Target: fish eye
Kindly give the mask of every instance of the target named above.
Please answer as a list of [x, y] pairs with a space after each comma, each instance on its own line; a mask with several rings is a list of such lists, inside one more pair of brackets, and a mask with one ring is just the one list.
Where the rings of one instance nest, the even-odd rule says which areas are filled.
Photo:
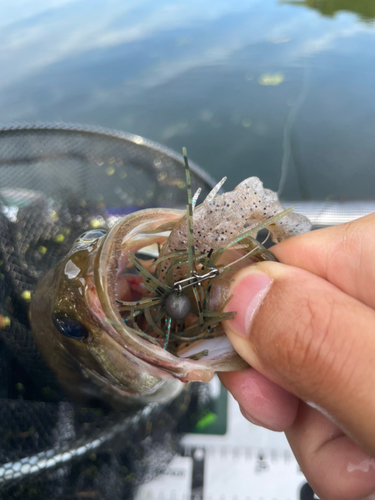
[[78, 340], [82, 340], [88, 337], [89, 334], [85, 326], [83, 325], [77, 320], [69, 316], [65, 313], [58, 312], [52, 314], [52, 321], [56, 329], [64, 336]]
[[90, 241], [95, 240], [100, 238], [107, 233], [107, 230], [103, 229], [96, 229], [94, 230], [90, 230], [82, 234], [78, 239], [80, 241]]

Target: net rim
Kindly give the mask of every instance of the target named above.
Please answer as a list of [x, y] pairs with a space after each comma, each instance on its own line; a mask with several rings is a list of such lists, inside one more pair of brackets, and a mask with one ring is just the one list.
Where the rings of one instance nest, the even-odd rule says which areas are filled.
[[[98, 126], [94, 126], [74, 123], [56, 122], [37, 122], [33, 123], [23, 122], [17, 122], [9, 124], [0, 124], [0, 135], [5, 134], [9, 132], [36, 131], [76, 132], [95, 135], [93, 134], [129, 141], [135, 145], [148, 147], [156, 151], [164, 154], [174, 159], [184, 166], [184, 160], [182, 155], [167, 147], [157, 142], [132, 133], [126, 132], [119, 130]], [[189, 164], [191, 171], [199, 177], [212, 188], [217, 184], [214, 178], [196, 163], [189, 158]]]

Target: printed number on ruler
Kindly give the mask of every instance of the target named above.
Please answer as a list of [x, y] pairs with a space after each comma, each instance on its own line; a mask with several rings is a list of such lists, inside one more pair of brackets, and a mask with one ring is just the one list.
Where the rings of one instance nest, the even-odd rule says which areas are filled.
[[243, 448], [236, 448], [215, 447], [206, 450], [205, 454], [203, 500], [312, 500], [317, 498], [307, 483], [297, 463], [290, 450], [281, 451]]

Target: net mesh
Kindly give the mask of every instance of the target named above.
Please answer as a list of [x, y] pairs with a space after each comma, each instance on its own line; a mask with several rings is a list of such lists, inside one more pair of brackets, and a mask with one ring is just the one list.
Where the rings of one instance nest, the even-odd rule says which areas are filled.
[[[191, 391], [186, 390], [177, 399], [166, 405], [153, 405], [121, 412], [112, 410], [96, 400], [89, 406], [80, 406], [67, 400], [54, 375], [44, 363], [34, 343], [29, 327], [28, 310], [31, 295], [38, 280], [67, 253], [73, 242], [83, 231], [93, 228], [109, 227], [120, 217], [135, 210], [154, 207], [183, 207], [187, 204], [182, 156], [138, 136], [105, 130], [81, 127], [43, 124], [0, 128], [0, 429], [0, 498], [60, 499], [79, 498], [117, 499], [132, 498], [136, 487], [161, 471], [176, 451], [178, 444], [178, 421], [185, 414], [191, 399]], [[213, 186], [212, 180], [192, 163], [192, 189], [202, 188], [202, 200]]]

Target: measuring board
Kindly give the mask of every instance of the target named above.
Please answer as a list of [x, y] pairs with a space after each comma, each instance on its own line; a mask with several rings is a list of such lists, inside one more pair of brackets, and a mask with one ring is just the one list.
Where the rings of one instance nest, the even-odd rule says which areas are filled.
[[163, 474], [139, 488], [136, 500], [313, 500], [317, 499], [299, 468], [283, 433], [272, 432], [249, 423], [241, 414], [235, 401], [220, 384], [219, 379], [215, 378], [210, 384], [211, 396], [222, 402], [225, 398], [226, 405], [220, 411], [225, 413], [225, 424], [223, 429], [223, 415], [220, 415], [221, 428], [216, 427], [214, 434], [207, 431], [214, 428], [214, 422], [208, 425], [206, 434], [201, 428], [198, 433], [188, 433], [182, 440], [182, 454], [174, 457]]

